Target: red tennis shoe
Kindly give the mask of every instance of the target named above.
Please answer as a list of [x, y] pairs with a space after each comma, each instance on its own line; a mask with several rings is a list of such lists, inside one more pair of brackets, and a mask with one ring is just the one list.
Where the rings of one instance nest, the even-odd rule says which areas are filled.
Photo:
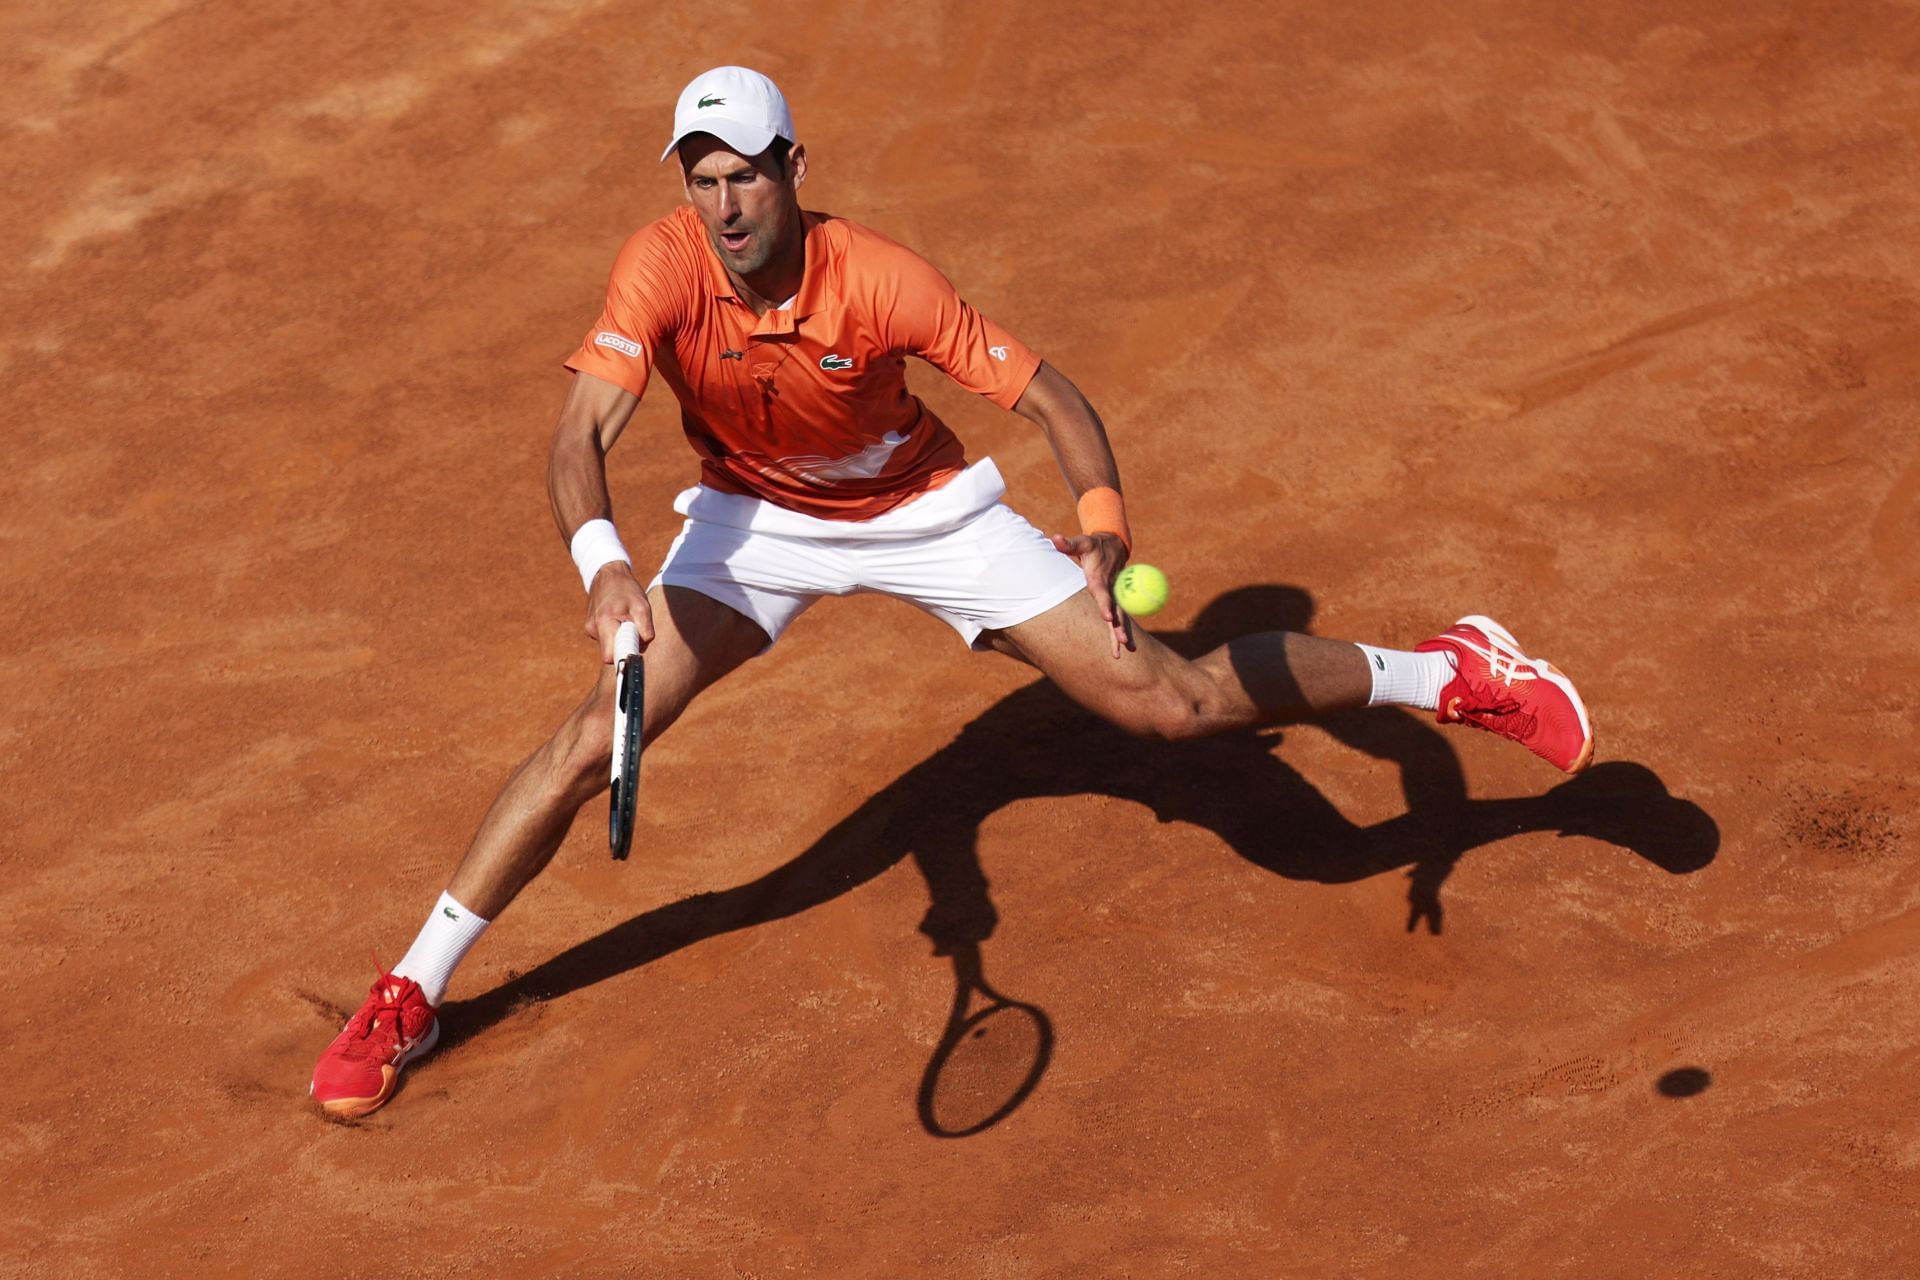
[[395, 1090], [402, 1067], [433, 1049], [439, 1038], [437, 1014], [417, 983], [382, 971], [376, 979], [364, 1004], [318, 1059], [309, 1092], [329, 1114], [343, 1118], [361, 1118], [383, 1105]]
[[1512, 635], [1491, 618], [1475, 615], [1460, 619], [1450, 630], [1416, 646], [1418, 652], [1446, 651], [1453, 656], [1456, 676], [1441, 690], [1437, 718], [1441, 724], [1464, 724], [1514, 740], [1568, 774], [1580, 773], [1591, 763], [1594, 744], [1588, 713], [1572, 682], [1550, 664], [1529, 658], [1518, 647]]

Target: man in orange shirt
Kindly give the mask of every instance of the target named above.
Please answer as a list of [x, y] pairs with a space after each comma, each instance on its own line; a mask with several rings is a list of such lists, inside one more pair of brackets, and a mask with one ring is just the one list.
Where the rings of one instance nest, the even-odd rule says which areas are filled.
[[[906, 600], [950, 624], [972, 648], [996, 650], [1035, 666], [1087, 709], [1139, 735], [1180, 740], [1366, 705], [1408, 705], [1516, 740], [1568, 773], [1586, 768], [1594, 745], [1586, 711], [1570, 680], [1525, 655], [1498, 623], [1474, 615], [1406, 653], [1282, 631], [1248, 635], [1192, 662], [1130, 627], [1112, 592], [1131, 549], [1117, 467], [1100, 418], [1068, 379], [971, 306], [920, 256], [855, 223], [799, 207], [809, 162], [778, 87], [747, 68], [719, 67], [696, 78], [680, 96], [666, 157], [678, 155], [689, 204], [635, 233], [615, 260], [600, 321], [566, 364], [575, 374], [552, 438], [548, 483], [554, 513], [588, 591], [586, 630], [600, 645], [602, 666], [588, 699], [509, 778], [413, 945], [319, 1059], [310, 1092], [331, 1114], [363, 1116], [389, 1099], [403, 1067], [438, 1041], [437, 1009], [454, 968], [485, 927], [552, 858], [579, 807], [608, 786], [614, 633], [624, 620], [636, 623], [647, 655], [644, 739], [662, 734], [699, 692], [772, 645], [790, 622], [819, 597], [871, 590]], [[604, 462], [656, 370], [682, 406], [682, 427], [700, 462], [700, 483], [675, 501], [686, 522], [650, 585], [642, 589], [612, 522]], [[1080, 534], [1045, 537], [1000, 501], [1005, 488], [990, 458], [969, 465], [959, 440], [905, 387], [906, 356], [924, 358], [965, 387], [1033, 421], [1047, 436], [1081, 514]]]

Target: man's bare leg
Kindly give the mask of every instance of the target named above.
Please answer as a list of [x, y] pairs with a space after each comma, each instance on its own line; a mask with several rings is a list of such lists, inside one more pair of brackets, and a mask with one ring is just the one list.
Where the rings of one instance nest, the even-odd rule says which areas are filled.
[[[366, 1115], [390, 1099], [403, 1066], [431, 1050], [440, 1036], [436, 1008], [454, 968], [490, 922], [552, 859], [581, 805], [608, 787], [614, 683], [611, 667], [605, 667], [587, 698], [546, 742], [515, 769], [489, 811], [429, 919], [402, 961], [376, 980], [364, 1004], [320, 1057], [310, 1088], [325, 1111], [344, 1119]], [[765, 633], [741, 614], [697, 592], [668, 587], [648, 595], [656, 634], [647, 651], [647, 694], [642, 732], [647, 741], [663, 734], [698, 693], [738, 667], [767, 645]]]
[[1080, 593], [1036, 618], [994, 634], [995, 646], [1038, 667], [1079, 703], [1129, 732], [1173, 741], [1370, 705], [1401, 705], [1432, 711], [1440, 721], [1481, 729], [1516, 742], [1568, 774], [1585, 770], [1593, 758], [1593, 732], [1587, 711], [1571, 680], [1549, 663], [1528, 657], [1504, 628], [1490, 618], [1472, 614], [1407, 653], [1285, 632], [1246, 635], [1190, 662], [1134, 627], [1134, 647], [1114, 657], [1112, 631], [1089, 594]]
[[1035, 665], [1078, 703], [1132, 733], [1169, 739], [1193, 738], [1367, 705], [1373, 688], [1366, 657], [1355, 644], [1291, 632], [1254, 633], [1234, 640], [1193, 661], [1180, 656], [1138, 627], [1132, 627], [1133, 648], [1113, 657], [1110, 632], [1091, 596], [1082, 591], [1036, 618], [991, 635], [996, 648]]
[[[493, 920], [552, 859], [580, 807], [609, 786], [614, 667], [604, 665], [593, 690], [550, 738], [515, 769], [482, 822], [447, 888], [449, 893], [480, 916]], [[648, 593], [657, 633], [647, 650], [643, 740], [650, 743], [671, 726], [695, 696], [765, 648], [769, 639], [758, 626], [727, 606], [689, 589], [666, 587]]]

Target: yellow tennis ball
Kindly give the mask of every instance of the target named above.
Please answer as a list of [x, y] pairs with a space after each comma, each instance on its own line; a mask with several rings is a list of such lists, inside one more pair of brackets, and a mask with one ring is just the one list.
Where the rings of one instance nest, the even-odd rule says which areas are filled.
[[1143, 563], [1134, 563], [1124, 567], [1115, 582], [1115, 597], [1121, 608], [1134, 617], [1143, 618], [1152, 616], [1165, 606], [1169, 594], [1169, 585], [1166, 575], [1156, 567]]

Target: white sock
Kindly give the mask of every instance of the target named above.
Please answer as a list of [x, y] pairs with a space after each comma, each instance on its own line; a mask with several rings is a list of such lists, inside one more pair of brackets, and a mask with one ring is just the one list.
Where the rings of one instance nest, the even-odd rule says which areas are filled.
[[419, 984], [428, 1002], [437, 1007], [443, 1000], [453, 971], [491, 923], [471, 912], [444, 890], [409, 950], [392, 972], [396, 976], [409, 978]]
[[1358, 647], [1366, 657], [1373, 683], [1368, 706], [1401, 705], [1433, 711], [1438, 709], [1441, 689], [1454, 677], [1456, 670], [1453, 654], [1445, 651], [1415, 652], [1387, 650], [1362, 644]]

